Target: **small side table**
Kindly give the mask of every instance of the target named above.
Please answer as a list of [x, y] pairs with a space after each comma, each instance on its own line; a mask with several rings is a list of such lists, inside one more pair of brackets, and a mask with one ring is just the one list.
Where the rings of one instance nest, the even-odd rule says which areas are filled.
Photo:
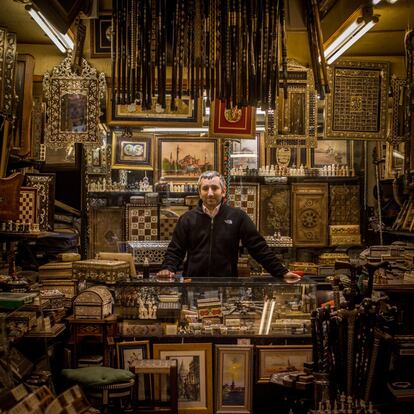
[[141, 407], [138, 405], [134, 411], [136, 414], [145, 413], [149, 413], [156, 414], [160, 413], [169, 414], [178, 414], [178, 395], [177, 360], [141, 360], [137, 361], [131, 366], [129, 368], [136, 376], [142, 374], [149, 374], [152, 376], [158, 376], [165, 375], [169, 376], [169, 383], [170, 401], [161, 401], [160, 388], [158, 388], [158, 392], [156, 396], [154, 385], [161, 379], [153, 379], [151, 382], [153, 385], [151, 389], [151, 401], [150, 399], [149, 404]]
[[103, 319], [76, 319], [72, 316], [65, 319], [68, 321], [71, 336], [69, 343], [73, 346], [72, 353], [72, 367], [77, 369], [78, 359], [78, 347], [86, 337], [95, 338], [103, 345], [103, 362], [104, 366], [113, 366], [114, 360], [114, 347], [115, 343], [114, 338], [116, 336], [117, 328], [117, 319], [116, 315], [111, 315]]

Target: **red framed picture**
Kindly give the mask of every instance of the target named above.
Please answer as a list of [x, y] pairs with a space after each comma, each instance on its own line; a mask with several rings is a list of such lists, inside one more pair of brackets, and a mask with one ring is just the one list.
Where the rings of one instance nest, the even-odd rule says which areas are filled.
[[226, 101], [215, 100], [210, 107], [210, 114], [209, 135], [211, 136], [229, 138], [242, 138], [253, 139], [255, 138], [256, 116], [256, 108], [251, 106], [244, 107], [240, 108], [236, 106], [230, 108], [226, 108]]

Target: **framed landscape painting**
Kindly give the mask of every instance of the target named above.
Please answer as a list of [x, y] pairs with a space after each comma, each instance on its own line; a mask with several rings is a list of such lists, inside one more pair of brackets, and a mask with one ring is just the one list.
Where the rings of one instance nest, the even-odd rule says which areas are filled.
[[325, 165], [330, 165], [335, 164], [341, 166], [345, 166], [349, 165], [349, 142], [345, 140], [318, 140], [318, 147], [313, 150], [313, 167], [322, 167]]
[[312, 345], [282, 346], [270, 345], [268, 346], [257, 346], [257, 378], [258, 382], [268, 382], [272, 374], [287, 371], [294, 371], [303, 370], [305, 362], [310, 362], [312, 359]]
[[252, 373], [253, 351], [253, 346], [229, 345], [216, 345], [216, 370], [216, 414], [227, 413], [250, 413], [252, 409]]
[[157, 146], [158, 160], [157, 164], [158, 170], [158, 179], [174, 181], [196, 181], [202, 172], [210, 170], [218, 170], [219, 166], [219, 146], [218, 139], [214, 138], [186, 137], [166, 137], [159, 136], [157, 139]]
[[[178, 406], [180, 414], [190, 414], [196, 412], [202, 414], [209, 414], [213, 413], [212, 386], [212, 345], [207, 343], [191, 344], [153, 344], [153, 355], [155, 359], [164, 359], [168, 360], [173, 359], [177, 360], [178, 374]], [[161, 384], [161, 389], [163, 388], [163, 384]]]

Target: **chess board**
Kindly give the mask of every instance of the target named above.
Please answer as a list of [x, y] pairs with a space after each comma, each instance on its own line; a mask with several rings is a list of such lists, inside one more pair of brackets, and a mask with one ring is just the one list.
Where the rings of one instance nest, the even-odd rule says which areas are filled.
[[126, 204], [126, 235], [128, 241], [141, 241], [158, 240], [159, 230], [159, 224], [158, 207], [148, 207], [132, 204]]
[[258, 190], [259, 186], [258, 184], [248, 183], [250, 184], [245, 183], [241, 185], [232, 185], [229, 190], [228, 197], [229, 205], [233, 207], [239, 208], [247, 213], [258, 228], [259, 221], [258, 217], [259, 217]]
[[39, 207], [38, 198], [38, 189], [31, 187], [21, 187], [20, 191], [19, 204], [19, 216], [18, 220], [22, 223], [39, 223], [38, 205]]

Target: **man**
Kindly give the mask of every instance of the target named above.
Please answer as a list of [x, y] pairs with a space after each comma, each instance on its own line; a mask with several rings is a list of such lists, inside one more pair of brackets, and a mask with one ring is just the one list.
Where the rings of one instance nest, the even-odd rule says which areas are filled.
[[200, 201], [198, 206], [181, 216], [176, 226], [170, 243], [166, 252], [162, 270], [157, 275], [163, 277], [173, 277], [187, 253], [187, 259], [184, 265], [184, 275], [190, 277], [216, 277], [237, 276], [237, 266], [240, 240], [253, 258], [257, 260], [268, 272], [277, 277], [283, 277], [288, 282], [293, 283], [299, 280], [298, 276], [287, 269], [276, 257], [247, 214], [241, 210], [222, 203], [226, 193], [225, 179], [216, 171], [207, 171], [200, 175], [198, 182]]

